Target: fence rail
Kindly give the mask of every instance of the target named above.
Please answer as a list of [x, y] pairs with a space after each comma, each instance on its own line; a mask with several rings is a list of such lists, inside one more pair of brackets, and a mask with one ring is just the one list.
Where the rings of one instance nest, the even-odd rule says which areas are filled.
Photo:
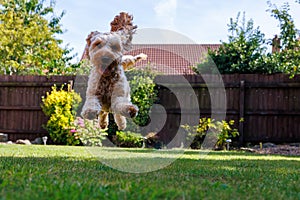
[[[268, 75], [259, 75], [236, 74], [232, 75], [222, 75], [226, 96], [226, 118], [235, 120], [235, 126], [239, 129], [240, 135], [239, 139], [241, 143], [250, 142], [300, 142], [300, 76], [291, 79], [287, 76], [282, 74]], [[75, 87], [84, 99], [87, 77], [61, 76], [0, 76], [0, 132], [9, 134], [9, 140], [14, 140], [27, 138], [33, 141], [34, 138], [43, 136], [47, 134], [42, 125], [47, 123], [47, 118], [43, 113], [41, 109], [41, 97], [51, 90], [51, 86], [65, 84], [70, 82], [74, 83]], [[200, 117], [208, 117], [212, 116], [212, 102], [218, 102], [218, 90], [221, 86], [218, 83], [220, 77], [213, 75], [205, 75], [201, 76], [187, 76], [183, 77], [190, 83], [187, 85], [174, 82], [178, 76], [158, 76], [156, 80], [159, 90], [159, 103], [164, 106], [168, 114], [166, 123], [163, 128], [159, 132], [159, 136], [163, 141], [168, 142], [173, 139], [175, 133], [179, 130], [182, 117], [182, 113], [193, 115], [198, 112], [191, 110], [183, 110], [181, 109], [175, 94], [169, 89], [176, 86], [178, 90], [184, 97], [186, 102], [190, 102], [190, 96], [184, 93], [188, 87], [192, 87], [198, 99]], [[220, 107], [215, 109], [213, 114], [216, 116], [224, 114], [224, 109]], [[153, 116], [161, 114], [154, 111]]]

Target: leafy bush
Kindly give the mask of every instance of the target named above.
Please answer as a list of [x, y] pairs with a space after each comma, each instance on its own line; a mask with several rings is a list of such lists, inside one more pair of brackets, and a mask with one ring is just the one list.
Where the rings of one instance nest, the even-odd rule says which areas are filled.
[[88, 146], [102, 146], [102, 141], [106, 139], [107, 134], [104, 130], [100, 129], [99, 125], [98, 120], [91, 120], [83, 119], [79, 117], [77, 117], [74, 123], [74, 127], [69, 131], [79, 138], [83, 145]]
[[135, 132], [125, 131], [117, 131], [115, 136], [113, 137], [113, 141], [115, 144], [116, 145], [120, 147], [142, 147], [144, 139], [143, 138], [141, 134], [133, 133]]
[[137, 117], [133, 119], [135, 123], [140, 126], [144, 126], [148, 124], [150, 121], [149, 112], [154, 102], [156, 97], [155, 84], [151, 78], [147, 77], [143, 77], [135, 76], [130, 82], [131, 86], [132, 94], [131, 100], [132, 98], [132, 103], [138, 106], [139, 110]]
[[195, 126], [184, 125], [182, 126], [187, 132], [188, 133], [187, 138], [190, 142], [193, 138], [193, 140], [191, 144], [191, 148], [196, 149], [200, 149], [204, 140], [208, 133], [208, 129], [214, 136], [216, 133], [217, 137], [216, 148], [224, 148], [226, 143], [226, 139], [233, 138], [239, 135], [238, 130], [230, 127], [234, 125], [234, 120], [230, 120], [229, 122], [224, 121], [226, 120], [219, 121], [209, 118], [201, 118], [199, 121], [199, 125]]
[[139, 126], [146, 126], [150, 121], [150, 116], [149, 118], [150, 110], [150, 109], [154, 103], [157, 97], [157, 89], [155, 88], [154, 77], [155, 79], [155, 75], [150, 69], [147, 69], [143, 70], [133, 70], [128, 72], [129, 81], [131, 89], [131, 99], [132, 103], [138, 106], [139, 110], [137, 117], [132, 120]]
[[42, 109], [46, 116], [50, 119], [47, 121], [46, 128], [49, 133], [52, 140], [57, 144], [77, 145], [80, 144], [80, 140], [75, 134], [70, 131], [72, 123], [73, 123], [75, 115], [81, 99], [80, 95], [75, 92], [71, 89], [70, 85], [68, 85], [68, 91], [63, 90], [63, 87], [58, 91], [55, 85], [52, 88], [51, 93], [47, 92], [46, 97], [42, 97]]

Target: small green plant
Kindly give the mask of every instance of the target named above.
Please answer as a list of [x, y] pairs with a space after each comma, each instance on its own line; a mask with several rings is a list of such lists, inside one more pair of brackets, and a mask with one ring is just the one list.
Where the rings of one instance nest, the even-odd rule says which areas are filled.
[[226, 144], [226, 140], [232, 138], [233, 138], [239, 135], [239, 133], [237, 129], [232, 128], [232, 127], [234, 124], [234, 120], [231, 120], [228, 122], [224, 120], [220, 121], [215, 121], [215, 124], [213, 120], [210, 126], [210, 128], [211, 128], [218, 133], [218, 140], [216, 145], [221, 148], [224, 149]]
[[185, 125], [181, 126], [188, 132], [187, 137], [188, 141], [189, 141], [193, 140], [191, 144], [191, 148], [196, 149], [200, 149], [202, 145], [204, 139], [207, 135], [208, 129], [214, 136], [216, 133], [217, 137], [216, 148], [225, 148], [226, 140], [230, 138], [233, 138], [239, 135], [238, 130], [231, 127], [234, 125], [234, 120], [231, 120], [228, 122], [224, 120], [220, 121], [217, 121], [213, 119], [209, 118], [200, 118], [199, 123], [197, 126], [193, 126]]
[[117, 131], [115, 136], [113, 137], [113, 141], [117, 146], [122, 147], [142, 147], [143, 143], [143, 139], [144, 140], [141, 134], [133, 133], [135, 132], [125, 131]]
[[83, 119], [79, 117], [78, 116], [74, 122], [74, 127], [69, 131], [79, 138], [83, 145], [88, 146], [102, 146], [102, 141], [106, 139], [107, 134], [105, 131], [105, 130], [100, 129], [99, 125], [98, 120], [91, 120]]
[[200, 118], [199, 121], [199, 125], [195, 126], [186, 125], [182, 125], [182, 129], [183, 128], [186, 130], [187, 134], [187, 141], [192, 142], [190, 146], [193, 149], [200, 149], [207, 131], [209, 127], [211, 120], [210, 118]]
[[80, 144], [80, 140], [74, 133], [70, 132], [71, 126], [74, 119], [75, 114], [76, 116], [76, 111], [81, 101], [81, 96], [72, 90], [70, 85], [68, 85], [68, 91], [65, 91], [62, 86], [58, 91], [56, 85], [53, 85], [51, 93], [47, 92], [46, 97], [42, 97], [42, 104], [41, 106], [43, 111], [49, 118], [45, 127], [49, 133], [51, 138], [56, 144], [71, 145], [76, 145]]

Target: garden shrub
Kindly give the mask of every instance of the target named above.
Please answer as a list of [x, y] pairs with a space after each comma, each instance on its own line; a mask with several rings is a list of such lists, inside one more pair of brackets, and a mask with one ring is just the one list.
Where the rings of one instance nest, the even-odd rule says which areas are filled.
[[81, 96], [72, 90], [70, 85], [68, 85], [68, 91], [65, 91], [62, 86], [59, 91], [54, 84], [51, 93], [47, 92], [46, 97], [42, 97], [42, 104], [41, 106], [43, 111], [49, 118], [45, 127], [54, 143], [58, 144], [69, 145], [76, 145], [80, 144], [80, 140], [75, 134], [70, 131], [78, 107], [81, 101]]
[[238, 130], [232, 127], [234, 124], [234, 120], [231, 120], [228, 122], [224, 120], [220, 121], [217, 121], [213, 119], [209, 118], [200, 118], [199, 123], [197, 126], [193, 126], [185, 125], [181, 126], [187, 131], [187, 140], [191, 142], [191, 140], [193, 140], [190, 146], [191, 148], [196, 149], [200, 149], [204, 140], [208, 133], [208, 129], [214, 136], [216, 133], [217, 137], [217, 141], [215, 147], [224, 149], [226, 144], [226, 140], [238, 136], [239, 134]]
[[129, 131], [117, 131], [115, 137], [114, 135], [113, 140], [114, 144], [120, 147], [142, 147], [143, 145], [144, 140], [141, 134], [136, 133]]
[[143, 77], [135, 76], [130, 82], [131, 86], [132, 94], [131, 100], [132, 98], [132, 103], [138, 106], [139, 110], [137, 117], [133, 119], [135, 123], [140, 126], [146, 126], [150, 121], [149, 111], [152, 106], [154, 102], [156, 97], [155, 84], [151, 78], [149, 77]]
[[105, 131], [105, 130], [100, 129], [99, 124], [97, 119], [93, 120], [83, 119], [79, 117], [77, 117], [74, 123], [74, 127], [69, 131], [79, 138], [83, 145], [88, 146], [102, 146], [102, 141], [106, 139], [107, 134]]

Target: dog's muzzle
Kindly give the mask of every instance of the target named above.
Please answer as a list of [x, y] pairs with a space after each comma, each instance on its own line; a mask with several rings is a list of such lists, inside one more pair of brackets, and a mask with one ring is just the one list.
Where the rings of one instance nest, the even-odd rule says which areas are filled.
[[117, 60], [113, 60], [109, 58], [104, 58], [106, 57], [102, 58], [102, 65], [98, 67], [100, 68], [98, 69], [101, 75], [102, 74], [104, 76], [109, 76], [117, 71], [119, 63]]

